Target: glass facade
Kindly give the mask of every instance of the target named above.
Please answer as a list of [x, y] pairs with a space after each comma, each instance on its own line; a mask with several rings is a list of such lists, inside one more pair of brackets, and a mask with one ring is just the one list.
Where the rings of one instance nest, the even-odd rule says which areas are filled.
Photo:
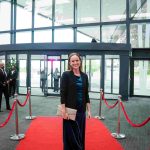
[[122, 24], [121, 25], [117, 24], [118, 25], [106, 25], [102, 26], [102, 34], [103, 32], [102, 37], [102, 42], [111, 43], [126, 43], [126, 25]]
[[139, 48], [143, 47], [141, 48], [150, 48], [150, 23], [143, 23], [145, 24], [141, 23], [134, 23], [136, 24], [131, 24], [130, 31], [130, 39], [132, 40], [130, 40], [133, 47]]
[[28, 6], [28, 0], [23, 0], [25, 1], [21, 0], [17, 0], [17, 3], [16, 12], [17, 10], [16, 15], [16, 29], [24, 29], [31, 28], [32, 26], [32, 9], [29, 9]]
[[54, 42], [73, 42], [73, 32], [72, 28], [68, 29], [55, 29], [54, 34]]
[[150, 0], [131, 0], [129, 1], [130, 5], [130, 17], [134, 19], [135, 20], [150, 19]]
[[78, 24], [87, 23], [91, 23], [100, 22], [100, 0], [96, 0], [92, 1], [88, 0], [78, 0], [76, 1], [77, 3], [77, 22]]
[[74, 1], [72, 0], [55, 0], [55, 20], [54, 24], [57, 26], [66, 25], [73, 24], [74, 22], [74, 15], [73, 17], [74, 13]]
[[0, 35], [0, 44], [10, 44], [10, 33], [3, 33], [1, 34]]
[[[52, 26], [52, 0], [37, 0], [35, 1], [34, 16], [34, 21], [33, 23], [35, 28], [46, 27]], [[32, 1], [30, 1], [30, 5], [29, 6], [31, 10], [32, 6], [31, 8], [32, 5]]]
[[18, 57], [19, 70], [18, 75], [18, 93], [25, 94], [27, 93], [27, 55], [25, 54], [19, 54]]
[[1, 2], [0, 0], [0, 20], [4, 20], [2, 21], [0, 21], [0, 31], [10, 30], [11, 24], [11, 8], [10, 1], [5, 1]]
[[92, 40], [92, 38], [95, 38], [97, 42], [100, 42], [100, 37], [99, 39], [100, 35], [99, 37], [100, 33], [100, 27], [98, 26], [94, 26], [88, 27], [89, 26], [85, 27], [78, 27], [77, 30], [77, 42], [86, 42], [90, 43]]
[[150, 81], [150, 61], [137, 60], [135, 61], [134, 62], [134, 95], [145, 95], [150, 96], [150, 83], [149, 85]]
[[[52, 31], [50, 30], [38, 30], [34, 31], [34, 43], [41, 43], [48, 42], [52, 42]], [[47, 38], [45, 38], [45, 35], [47, 35]]]
[[126, 0], [117, 1], [115, 0], [101, 0], [102, 6], [101, 5], [102, 11], [101, 9], [102, 15], [102, 22], [104, 22], [109, 21], [107, 22], [116, 21], [121, 21], [126, 20]]
[[[33, 43], [90, 43], [94, 37], [98, 44], [105, 43], [120, 43], [130, 45], [134, 49], [150, 49], [150, 0], [122, 0], [120, 1], [112, 0], [43, 0], [0, 0], [0, 45], [12, 44]], [[83, 57], [84, 71], [86, 71], [90, 80], [90, 90], [98, 92], [101, 85], [101, 80], [104, 80], [104, 88], [106, 92], [117, 94], [119, 93], [120, 76], [120, 55], [116, 54], [114, 56], [110, 54], [97, 54], [99, 55], [92, 54], [93, 58], [88, 54]], [[134, 61], [133, 70], [133, 95], [148, 95], [149, 86], [147, 85], [149, 77], [149, 60], [137, 60], [139, 61]], [[31, 59], [31, 70], [35, 69], [35, 63], [39, 64], [41, 68], [47, 67], [47, 71], [51, 71], [53, 65], [58, 67], [61, 72], [66, 69], [67, 63], [67, 59], [58, 58], [62, 61], [54, 61], [46, 63], [43, 59]], [[22, 54], [18, 54], [17, 58], [22, 72], [19, 74], [21, 81], [19, 84], [19, 90], [22, 91], [27, 85], [26, 78], [22, 79], [22, 77], [33, 76], [28, 74], [29, 70], [25, 69], [28, 65], [28, 55], [24, 58], [20, 58]], [[40, 79], [39, 70], [35, 70], [36, 78], [38, 78], [38, 85], [35, 85], [33, 78], [31, 81], [32, 89], [39, 88], [40, 88]], [[141, 91], [140, 86], [141, 83], [140, 78], [144, 78], [145, 92]], [[46, 86], [51, 88], [53, 85], [52, 77], [48, 76], [49, 80]], [[146, 66], [144, 68], [146, 76], [142, 75], [143, 71], [142, 66]], [[104, 69], [104, 77], [103, 79], [101, 69]], [[59, 57], [63, 56], [68, 57], [64, 54], [59, 54]], [[43, 58], [48, 58], [46, 53]], [[6, 61], [3, 58], [2, 61]], [[33, 89], [32, 93], [37, 93], [33, 91]]]
[[17, 32], [16, 35], [16, 43], [31, 43], [31, 32], [29, 31], [25, 31], [23, 32]]
[[106, 55], [105, 58], [105, 82], [104, 80], [105, 84], [105, 92], [110, 93], [114, 93], [118, 94], [119, 92], [119, 74], [120, 76], [119, 72], [120, 64], [119, 60], [119, 56], [115, 55], [114, 56], [110, 55]]
[[[150, 17], [150, 0], [123, 0], [119, 1], [113, 0], [96, 0], [92, 1], [88, 0], [34, 0], [18, 0], [14, 1], [6, 0], [0, 0], [0, 21], [0, 30], [0, 36], [1, 40], [0, 44], [31, 43], [36, 42], [34, 43], [51, 42], [91, 42], [91, 39], [94, 38], [99, 42], [112, 43], [131, 43], [132, 48], [150, 48], [150, 25], [149, 21]], [[26, 35], [23, 32], [25, 40], [24, 41], [18, 40], [18, 36], [20, 39], [21, 33], [18, 34], [18, 31], [26, 31]], [[40, 38], [47, 35], [48, 39], [42, 39]], [[13, 36], [8, 36], [12, 33], [10, 32], [13, 31]], [[64, 39], [66, 34], [67, 34], [68, 39]], [[54, 29], [54, 34], [50, 32]], [[61, 35], [60, 39], [57, 38]]]

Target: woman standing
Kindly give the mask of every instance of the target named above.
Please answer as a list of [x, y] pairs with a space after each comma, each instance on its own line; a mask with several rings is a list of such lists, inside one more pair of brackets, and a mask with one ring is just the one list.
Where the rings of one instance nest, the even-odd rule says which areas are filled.
[[56, 68], [53, 74], [54, 82], [54, 92], [58, 92], [59, 88], [59, 80], [60, 76], [59, 73], [58, 68]]
[[[91, 118], [90, 103], [88, 89], [88, 78], [86, 74], [82, 72], [81, 67], [82, 69], [82, 61], [79, 54], [77, 53], [71, 53], [68, 59], [68, 63], [69, 71], [65, 71], [62, 75], [60, 88], [61, 96], [62, 113], [63, 119], [63, 138], [64, 150], [85, 150], [85, 133], [86, 109], [87, 107], [87, 112], [88, 118]], [[72, 109], [77, 109], [77, 113], [75, 121], [69, 119], [69, 117], [66, 111], [65, 107], [74, 108]]]

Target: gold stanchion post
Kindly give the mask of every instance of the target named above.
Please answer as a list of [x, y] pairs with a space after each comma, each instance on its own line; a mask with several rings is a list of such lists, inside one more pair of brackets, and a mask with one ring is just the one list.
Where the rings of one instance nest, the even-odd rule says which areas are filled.
[[16, 129], [16, 134], [10, 136], [10, 139], [13, 140], [20, 140], [24, 138], [26, 136], [23, 134], [19, 134], [19, 130], [18, 117], [18, 106], [17, 102], [18, 98], [17, 100], [17, 94], [15, 94], [15, 99], [16, 103], [15, 110], [15, 115]]
[[28, 120], [32, 120], [36, 118], [36, 116], [32, 116], [32, 112], [31, 101], [31, 91], [30, 87], [28, 87], [29, 101], [29, 116], [24, 117]]
[[103, 90], [101, 88], [100, 90], [100, 97], [99, 110], [99, 116], [95, 116], [95, 118], [102, 120], [106, 119], [105, 118], [104, 115], [103, 117], [101, 113], [102, 109], [102, 96], [103, 92], [102, 94]]
[[111, 134], [114, 138], [119, 139], [124, 139], [126, 137], [125, 134], [120, 133], [120, 108], [121, 104], [120, 106], [121, 99], [121, 95], [119, 95], [118, 98], [119, 101], [118, 106], [118, 120], [117, 129], [117, 133], [113, 133]]

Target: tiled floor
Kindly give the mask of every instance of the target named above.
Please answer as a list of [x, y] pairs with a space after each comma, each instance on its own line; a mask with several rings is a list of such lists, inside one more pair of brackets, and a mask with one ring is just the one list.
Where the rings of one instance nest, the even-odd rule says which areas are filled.
[[[148, 123], [144, 126], [137, 128], [131, 126], [126, 120], [121, 109], [121, 118], [120, 133], [126, 134], [126, 138], [121, 140], [118, 140], [123, 146], [125, 150], [150, 150], [150, 122]], [[129, 102], [123, 102], [126, 111], [133, 123], [137, 124], [142, 122], [147, 118], [150, 116], [150, 99], [148, 98], [138, 98], [134, 97], [136, 98], [129, 98]], [[56, 109], [60, 99], [59, 97], [47, 97], [33, 96], [31, 97], [32, 103], [32, 114], [36, 116], [54, 116], [56, 113]], [[0, 150], [15, 150], [15, 148], [18, 143], [18, 141], [16, 141], [10, 140], [10, 135], [15, 134], [16, 132], [15, 123], [15, 119], [14, 112], [10, 120], [6, 126], [2, 128], [0, 128]], [[104, 124], [107, 126], [111, 133], [112, 132], [117, 132], [118, 109], [117, 105], [116, 107], [112, 109], [108, 109], [104, 103], [102, 103], [102, 115], [105, 116]], [[19, 133], [25, 133], [25, 132], [29, 125], [31, 121], [32, 120], [26, 120], [25, 117], [29, 115], [29, 109], [28, 102], [25, 107], [19, 107]], [[97, 100], [91, 100], [91, 105], [92, 113], [93, 117], [98, 114], [99, 110], [99, 101]], [[5, 121], [9, 113], [10, 112], [5, 109], [5, 102], [3, 101], [2, 107], [4, 112], [0, 112], [0, 124]], [[25, 98], [25, 96], [19, 96], [18, 98], [20, 102], [24, 102]], [[117, 101], [115, 100], [109, 100], [107, 104], [112, 105]], [[14, 99], [10, 99], [11, 104], [13, 103]]]

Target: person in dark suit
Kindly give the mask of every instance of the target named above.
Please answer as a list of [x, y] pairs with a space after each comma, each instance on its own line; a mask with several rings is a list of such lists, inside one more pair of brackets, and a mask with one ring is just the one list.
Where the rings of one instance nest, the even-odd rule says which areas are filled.
[[11, 110], [9, 102], [9, 96], [8, 87], [9, 81], [7, 79], [7, 75], [4, 69], [4, 63], [0, 62], [0, 111], [2, 111], [1, 108], [2, 96], [3, 92], [5, 97], [6, 103], [6, 108], [7, 110]]
[[[68, 63], [69, 71], [66, 71], [62, 74], [60, 87], [61, 103], [62, 107], [63, 127], [63, 149], [66, 150], [85, 150], [85, 132], [86, 112], [87, 108], [87, 112], [88, 118], [91, 118], [90, 102], [88, 90], [88, 76], [83, 72], [82, 71], [82, 62], [79, 54], [77, 53], [71, 53], [68, 59]], [[75, 121], [69, 119], [69, 117], [66, 111], [65, 107], [68, 107], [73, 109], [77, 109], [77, 113]]]
[[10, 76], [10, 84], [9, 91], [9, 95], [14, 97], [16, 91], [17, 81], [18, 72], [17, 71], [16, 66], [12, 66], [12, 68]]
[[54, 82], [54, 92], [58, 92], [59, 88], [59, 80], [60, 76], [59, 73], [58, 68], [56, 68], [53, 74]]
[[45, 88], [47, 77], [46, 79], [46, 74], [44, 70], [43, 69], [40, 73], [40, 86], [42, 90], [43, 93]]

